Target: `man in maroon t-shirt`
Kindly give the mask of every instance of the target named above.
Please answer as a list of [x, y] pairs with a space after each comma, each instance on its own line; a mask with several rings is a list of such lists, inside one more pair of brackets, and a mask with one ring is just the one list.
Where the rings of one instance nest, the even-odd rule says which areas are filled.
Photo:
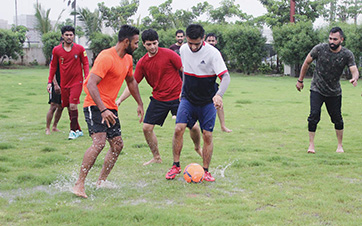
[[[179, 75], [179, 71], [182, 70], [182, 64], [181, 59], [176, 53], [169, 49], [158, 47], [158, 35], [156, 31], [152, 29], [149, 29], [142, 32], [142, 40], [147, 52], [137, 63], [134, 77], [139, 84], [144, 77], [145, 77], [148, 83], [153, 89], [151, 100], [144, 119], [143, 130], [145, 138], [151, 150], [153, 157], [150, 161], [144, 163], [143, 165], [147, 165], [151, 163], [160, 163], [162, 162], [158, 147], [158, 143], [157, 138], [154, 132], [154, 128], [156, 124], [162, 126], [170, 110], [174, 116], [177, 112], [182, 85], [182, 81]], [[194, 144], [196, 152], [201, 156], [200, 137], [200, 132], [198, 126], [196, 126], [189, 131]], [[116, 102], [118, 105], [131, 95], [127, 87]]]
[[62, 107], [68, 107], [68, 109], [70, 120], [70, 131], [68, 139], [75, 139], [80, 136], [84, 136], [78, 122], [78, 109], [77, 107], [80, 102], [79, 99], [82, 91], [83, 79], [83, 70], [84, 72], [84, 77], [87, 77], [89, 72], [89, 65], [87, 55], [85, 49], [80, 45], [74, 43], [75, 29], [71, 26], [65, 26], [61, 28], [62, 35], [64, 42], [53, 49], [47, 88], [48, 92], [51, 92], [51, 84], [59, 64], [61, 79], [61, 84], [54, 84], [54, 91], [57, 92], [60, 90], [61, 96]]

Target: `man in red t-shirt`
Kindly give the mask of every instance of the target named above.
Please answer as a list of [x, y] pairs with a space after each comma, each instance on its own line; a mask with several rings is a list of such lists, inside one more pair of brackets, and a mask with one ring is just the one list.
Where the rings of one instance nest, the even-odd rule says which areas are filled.
[[[182, 81], [179, 72], [182, 68], [181, 58], [176, 53], [169, 49], [158, 47], [158, 35], [156, 31], [152, 29], [149, 29], [142, 32], [142, 40], [147, 52], [137, 63], [134, 77], [138, 83], [145, 77], [148, 83], [153, 89], [151, 100], [146, 113], [143, 126], [143, 130], [145, 138], [151, 150], [153, 157], [150, 161], [144, 163], [143, 165], [147, 165], [151, 163], [160, 163], [162, 162], [158, 148], [158, 143], [157, 138], [154, 132], [154, 128], [156, 124], [162, 126], [170, 110], [172, 115], [176, 115], [179, 104], [179, 99], [182, 86]], [[200, 138], [200, 134], [198, 125], [190, 130], [190, 134], [195, 146], [195, 149], [199, 155], [201, 155]], [[117, 105], [118, 105], [131, 95], [127, 87], [121, 96], [117, 101]]]
[[54, 84], [54, 91], [60, 91], [61, 95], [62, 108], [67, 107], [68, 109], [70, 121], [70, 131], [68, 139], [75, 139], [80, 136], [84, 136], [78, 122], [78, 104], [80, 103], [79, 98], [82, 92], [83, 78], [83, 70], [85, 79], [89, 72], [89, 65], [87, 55], [84, 47], [73, 42], [74, 41], [75, 29], [71, 26], [65, 26], [61, 28], [62, 36], [64, 42], [53, 49], [47, 88], [48, 92], [51, 93], [51, 84], [59, 65], [61, 80], [61, 84]]
[[139, 92], [138, 85], [133, 76], [133, 71], [132, 52], [138, 48], [139, 30], [133, 26], [123, 25], [118, 34], [118, 41], [116, 46], [102, 51], [97, 57], [90, 73], [90, 76], [85, 80], [84, 87], [86, 95], [84, 102], [83, 109], [89, 132], [93, 142], [84, 155], [78, 179], [73, 189], [74, 194], [83, 198], [87, 198], [85, 191], [84, 182], [89, 171], [95, 162], [97, 157], [103, 149], [108, 139], [110, 147], [106, 155], [102, 169], [96, 185], [100, 187], [104, 186], [107, 178], [123, 148], [123, 141], [121, 135], [120, 123], [117, 112], [118, 108], [115, 102], [119, 91], [125, 79], [134, 99], [138, 102], [137, 112], [140, 117], [140, 122], [142, 122], [144, 112], [143, 105]]

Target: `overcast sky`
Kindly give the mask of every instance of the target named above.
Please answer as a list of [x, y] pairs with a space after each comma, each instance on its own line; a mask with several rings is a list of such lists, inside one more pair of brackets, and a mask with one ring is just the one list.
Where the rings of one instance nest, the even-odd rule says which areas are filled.
[[[15, 1], [17, 1], [17, 15], [26, 14], [35, 14], [34, 5], [37, 1], [37, 0], [1, 0], [0, 15], [0, 19], [8, 20], [9, 25], [16, 22], [12, 20], [15, 15]], [[62, 15], [62, 20], [68, 17], [70, 12], [70, 8], [67, 5], [68, 0], [39, 0], [37, 2], [41, 4], [43, 9], [47, 9], [51, 8], [50, 14], [51, 20], [56, 20], [58, 17], [62, 9], [67, 9]], [[267, 10], [260, 4], [259, 0], [235, 0], [236, 4], [239, 4], [242, 11], [250, 15], [257, 16], [263, 15]], [[223, 0], [173, 0], [172, 6], [173, 10], [180, 9], [191, 9], [191, 7], [196, 5], [197, 3], [206, 1], [210, 4], [215, 8], [221, 5], [219, 3]], [[167, 0], [140, 0], [139, 8], [135, 18], [137, 18], [140, 14], [142, 18], [148, 15], [148, 8], [151, 6], [157, 6], [166, 1]], [[82, 8], [86, 7], [93, 11], [97, 7], [97, 3], [102, 2], [102, 0], [77, 0], [77, 6], [82, 7]], [[118, 6], [121, 0], [104, 0], [106, 7]]]

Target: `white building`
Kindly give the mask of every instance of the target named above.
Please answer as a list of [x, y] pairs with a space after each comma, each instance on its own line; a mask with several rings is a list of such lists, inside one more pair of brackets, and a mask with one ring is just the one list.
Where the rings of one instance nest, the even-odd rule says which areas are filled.
[[0, 19], [0, 29], [10, 29], [10, 25], [9, 25], [7, 20]]

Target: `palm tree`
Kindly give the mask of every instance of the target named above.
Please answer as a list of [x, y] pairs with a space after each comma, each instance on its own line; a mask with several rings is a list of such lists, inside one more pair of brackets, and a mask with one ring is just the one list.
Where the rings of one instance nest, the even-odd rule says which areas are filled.
[[[36, 11], [35, 16], [37, 20], [37, 23], [36, 28], [40, 33], [42, 35], [48, 33], [48, 32], [53, 30], [52, 25], [51, 27], [50, 12], [51, 9], [46, 10], [42, 9], [41, 4], [38, 4], [38, 3], [34, 5], [34, 7]], [[58, 21], [60, 20], [61, 16], [64, 11], [64, 8], [59, 15], [55, 25], [54, 28], [54, 30], [57, 26]]]
[[36, 4], [38, 5], [34, 5], [36, 11], [35, 16], [37, 20], [37, 23], [36, 28], [41, 34], [42, 35], [49, 32], [52, 28], [49, 16], [50, 12], [50, 9], [46, 10], [42, 9], [41, 4]]
[[[68, 6], [71, 5], [71, 9], [72, 9], [74, 10], [72, 14], [74, 15], [74, 27], [76, 27], [76, 0], [68, 0], [67, 6], [68, 4]], [[65, 0], [63, 0], [64, 3]]]
[[84, 23], [83, 27], [84, 29], [85, 35], [88, 39], [88, 41], [90, 40], [93, 34], [97, 32], [101, 32], [102, 28], [102, 15], [98, 9], [95, 9], [94, 12], [92, 12], [87, 8], [78, 8], [77, 14], [77, 18]]

